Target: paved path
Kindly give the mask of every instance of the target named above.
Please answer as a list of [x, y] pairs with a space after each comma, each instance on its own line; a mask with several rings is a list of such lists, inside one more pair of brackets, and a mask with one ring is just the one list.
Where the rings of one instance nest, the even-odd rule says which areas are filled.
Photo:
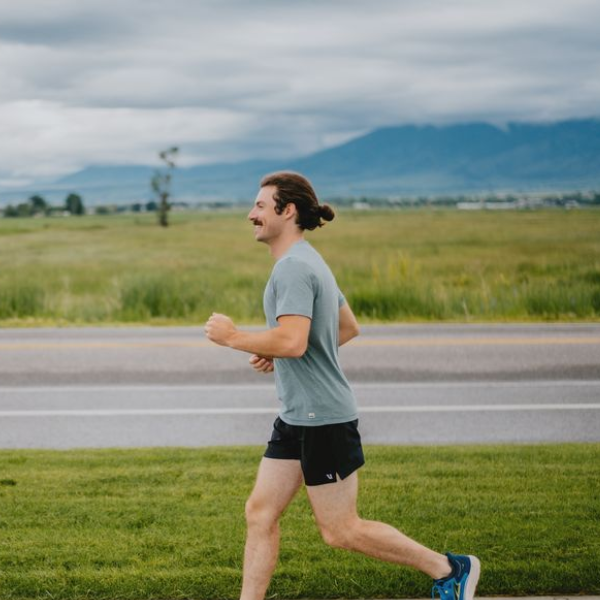
[[[154, 329], [9, 330], [0, 332], [0, 448], [54, 448], [124, 446], [263, 444], [278, 406], [271, 376], [256, 375], [247, 365], [247, 356], [209, 344], [198, 328]], [[365, 327], [357, 341], [342, 350], [342, 363], [353, 382], [361, 410], [361, 430], [366, 443], [418, 444], [572, 442], [600, 441], [600, 325], [519, 326], [456, 326]]]
[[[341, 349], [341, 357], [346, 373], [352, 381], [390, 382], [441, 381], [595, 380], [600, 379], [600, 325], [410, 325], [363, 327], [361, 336]], [[262, 380], [247, 367], [247, 355], [216, 346], [205, 339], [202, 328], [123, 328], [0, 330], [0, 386], [20, 385], [137, 384], [253, 383]]]
[[[188, 386], [82, 386], [59, 388], [5, 388], [0, 390], [0, 448], [57, 448], [131, 446], [198, 446], [263, 443], [277, 412], [278, 402], [273, 385], [192, 385]], [[366, 443], [401, 444], [423, 444], [573, 442], [600, 441], [600, 382], [552, 381], [554, 382], [485, 383], [355, 384], [355, 390], [360, 408], [361, 430]]]

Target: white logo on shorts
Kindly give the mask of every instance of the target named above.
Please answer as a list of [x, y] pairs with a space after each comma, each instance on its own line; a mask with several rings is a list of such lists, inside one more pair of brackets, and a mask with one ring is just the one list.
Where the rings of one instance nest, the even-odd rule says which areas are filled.
[[333, 474], [326, 474], [326, 476], [329, 480], [333, 480]]

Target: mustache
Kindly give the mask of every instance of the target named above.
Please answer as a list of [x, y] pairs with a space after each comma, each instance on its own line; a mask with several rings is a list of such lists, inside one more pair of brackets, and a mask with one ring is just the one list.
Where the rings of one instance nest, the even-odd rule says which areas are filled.
[[252, 219], [251, 221], [253, 225], [257, 226], [261, 226], [263, 225], [262, 221], [261, 221], [257, 219]]

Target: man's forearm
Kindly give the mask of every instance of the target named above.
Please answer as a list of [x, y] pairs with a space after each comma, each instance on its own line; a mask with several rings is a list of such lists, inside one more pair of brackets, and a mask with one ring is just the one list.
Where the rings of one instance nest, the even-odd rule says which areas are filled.
[[302, 356], [306, 350], [306, 345], [299, 345], [295, 338], [287, 334], [279, 327], [275, 328], [261, 332], [249, 332], [237, 330], [228, 342], [228, 346], [232, 348], [261, 356], [267, 358], [296, 358]]

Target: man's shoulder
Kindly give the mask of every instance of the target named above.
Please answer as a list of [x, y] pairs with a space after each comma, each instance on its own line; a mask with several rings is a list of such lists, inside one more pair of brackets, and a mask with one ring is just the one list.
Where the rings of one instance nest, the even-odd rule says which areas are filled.
[[299, 273], [309, 273], [314, 272], [315, 267], [310, 260], [305, 257], [296, 255], [287, 255], [278, 260], [274, 266], [273, 271], [274, 275], [281, 275], [286, 274], [292, 271]]

